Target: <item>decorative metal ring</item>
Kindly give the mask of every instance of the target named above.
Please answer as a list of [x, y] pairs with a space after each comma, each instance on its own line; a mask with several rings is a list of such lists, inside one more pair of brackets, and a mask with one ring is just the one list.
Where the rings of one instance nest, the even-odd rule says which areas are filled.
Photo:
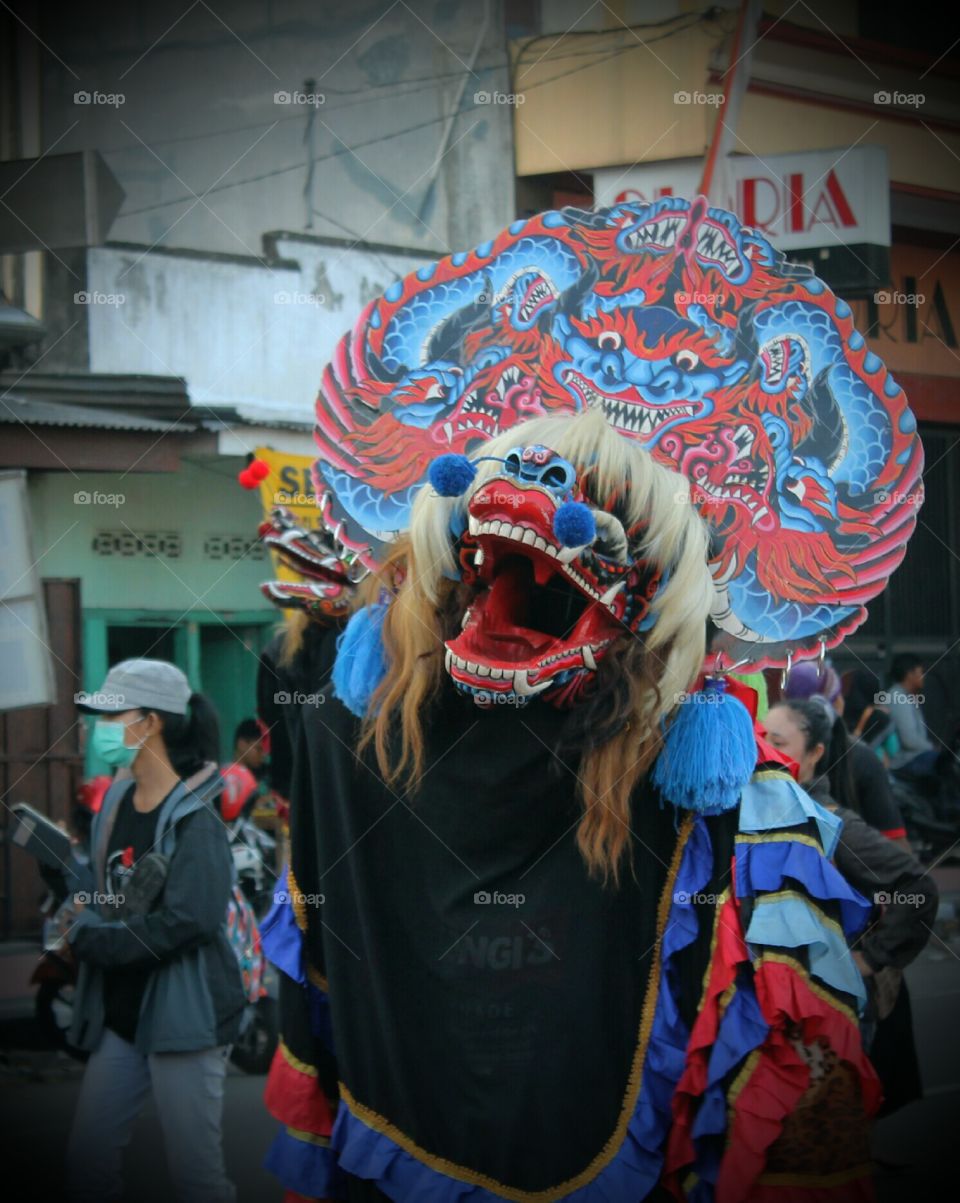
[[787, 649], [787, 662], [781, 673], [781, 678], [780, 685], [782, 691], [785, 687], [787, 678], [792, 667], [793, 649]]

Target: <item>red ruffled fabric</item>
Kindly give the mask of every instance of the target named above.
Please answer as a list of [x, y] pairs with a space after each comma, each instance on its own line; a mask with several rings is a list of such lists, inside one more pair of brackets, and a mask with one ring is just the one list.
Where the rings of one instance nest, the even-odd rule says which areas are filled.
[[[717, 1203], [760, 1203], [760, 1192], [778, 1192], [765, 1198], [794, 1199], [809, 1203], [824, 1191], [823, 1199], [857, 1198], [849, 1191], [860, 1188], [857, 1182], [846, 1182], [842, 1186], [817, 1188], [755, 1186], [755, 1179], [763, 1172], [767, 1151], [778, 1137], [785, 1117], [792, 1112], [809, 1087], [810, 1070], [785, 1033], [786, 1023], [799, 1024], [805, 1045], [823, 1038], [842, 1060], [853, 1066], [859, 1077], [867, 1116], [875, 1114], [881, 1101], [880, 1083], [862, 1048], [858, 1025], [815, 992], [793, 966], [769, 960], [757, 968], [754, 981], [758, 1002], [772, 1029], [759, 1059], [736, 1099], [728, 1149], [721, 1164], [716, 1193]], [[862, 1198], [873, 1198], [869, 1191]]]
[[270, 1114], [286, 1127], [313, 1135], [329, 1137], [332, 1132], [335, 1115], [330, 1103], [323, 1091], [316, 1075], [304, 1072], [291, 1063], [282, 1043], [277, 1049], [270, 1068], [264, 1094], [264, 1102]]

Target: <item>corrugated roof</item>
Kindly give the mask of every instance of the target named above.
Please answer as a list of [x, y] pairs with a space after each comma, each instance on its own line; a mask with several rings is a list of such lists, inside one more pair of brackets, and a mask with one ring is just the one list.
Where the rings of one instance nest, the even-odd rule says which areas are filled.
[[190, 433], [197, 429], [194, 425], [181, 422], [174, 423], [111, 410], [23, 398], [9, 394], [0, 398], [0, 422], [8, 424], [18, 422], [30, 425], [174, 433]]

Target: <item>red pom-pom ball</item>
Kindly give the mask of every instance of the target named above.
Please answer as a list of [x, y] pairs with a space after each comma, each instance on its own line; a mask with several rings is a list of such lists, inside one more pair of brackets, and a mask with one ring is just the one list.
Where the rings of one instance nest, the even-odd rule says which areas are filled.
[[259, 459], [254, 459], [248, 466], [247, 471], [253, 479], [259, 482], [265, 479], [270, 473], [270, 469], [269, 465], [266, 461]]
[[239, 472], [237, 478], [242, 487], [246, 489], [251, 490], [257, 487], [257, 480], [251, 474], [248, 467]]

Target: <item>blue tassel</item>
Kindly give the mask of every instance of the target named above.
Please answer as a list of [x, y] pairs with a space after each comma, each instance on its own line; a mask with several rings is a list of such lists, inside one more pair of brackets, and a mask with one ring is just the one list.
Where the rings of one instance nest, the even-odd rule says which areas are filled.
[[450, 497], [460, 496], [467, 490], [474, 479], [476, 472], [475, 467], [467, 457], [460, 454], [449, 453], [440, 456], [432, 462], [428, 471], [428, 480], [439, 496]]
[[596, 527], [594, 518], [588, 506], [578, 502], [567, 501], [558, 508], [553, 519], [553, 530], [560, 543], [567, 547], [579, 547], [592, 543], [596, 536]]
[[725, 692], [723, 679], [710, 679], [702, 691], [692, 694], [683, 702], [666, 735], [663, 748], [654, 766], [652, 780], [664, 797], [676, 806], [705, 815], [718, 814], [737, 805], [742, 788], [749, 780], [756, 766], [757, 752], [752, 720], [748, 711], [739, 700]]
[[387, 667], [382, 637], [382, 628], [387, 609], [386, 603], [378, 602], [355, 611], [337, 642], [337, 653], [333, 670], [334, 693], [353, 714], [365, 718], [373, 694], [385, 675]]

